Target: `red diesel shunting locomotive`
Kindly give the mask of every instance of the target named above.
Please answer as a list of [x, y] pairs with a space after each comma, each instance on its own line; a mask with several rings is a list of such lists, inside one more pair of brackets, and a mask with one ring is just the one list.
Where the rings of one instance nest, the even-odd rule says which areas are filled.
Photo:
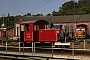
[[27, 42], [56, 42], [58, 39], [59, 38], [57, 34], [58, 34], [60, 33], [60, 29], [50, 29], [50, 25], [49, 22], [48, 22], [44, 20], [37, 20], [33, 21], [29, 21], [23, 22], [20, 24], [20, 41]]

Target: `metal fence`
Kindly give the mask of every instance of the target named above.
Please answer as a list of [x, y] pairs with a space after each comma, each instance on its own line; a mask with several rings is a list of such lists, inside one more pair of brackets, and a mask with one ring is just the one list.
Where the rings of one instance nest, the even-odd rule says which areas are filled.
[[[82, 40], [77, 42], [79, 43], [75, 42], [77, 43], [73, 42], [71, 42], [71, 44], [70, 48], [55, 48], [52, 42], [52, 47], [48, 48], [44, 48], [36, 47], [35, 44], [37, 42], [32, 42], [31, 44], [33, 45], [30, 47], [25, 47], [24, 44], [24, 42], [19, 42], [16, 41], [4, 40], [5, 41], [1, 40], [0, 43], [0, 47], [5, 47], [5, 49], [4, 54], [8, 54], [9, 52], [8, 53], [8, 48], [9, 48], [13, 49], [14, 48], [18, 49], [18, 52], [15, 52], [19, 55], [25, 55], [26, 51], [25, 53], [24, 49], [29, 48], [32, 50], [31, 55], [31, 56], [35, 56], [36, 55], [36, 51], [34, 50], [39, 49], [45, 49], [43, 50], [48, 49], [52, 50], [51, 51], [51, 56], [49, 57], [54, 58], [54, 51], [55, 49], [60, 50], [61, 49], [62, 50], [71, 51], [72, 52], [72, 56], [71, 59], [75, 59], [75, 51], [90, 51], [89, 47], [87, 50], [87, 46], [89, 45], [90, 41], [88, 40]], [[81, 45], [83, 47], [81, 48], [76, 48], [76, 46], [78, 46]], [[12, 44], [17, 44], [17, 46], [12, 46]], [[21, 43], [23, 44], [22, 48], [21, 46], [20, 43], [21, 45]], [[22, 49], [22, 52], [21, 50]]]

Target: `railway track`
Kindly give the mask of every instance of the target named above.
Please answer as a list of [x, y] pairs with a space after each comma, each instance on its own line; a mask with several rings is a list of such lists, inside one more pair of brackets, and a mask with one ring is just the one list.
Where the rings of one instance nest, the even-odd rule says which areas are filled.
[[[54, 54], [58, 54], [58, 55], [60, 54], [65, 55], [63, 54], [72, 55], [73, 49], [63, 48], [53, 48], [53, 52]], [[48, 54], [52, 53], [52, 48], [50, 47], [36, 47], [35, 50], [36, 53], [48, 53]], [[79, 55], [90, 56], [90, 50], [88, 49], [74, 49], [74, 53], [75, 55]], [[10, 46], [12, 47], [8, 46], [7, 49], [7, 51], [10, 51], [19, 52], [19, 47], [17, 46]], [[23, 47], [25, 48], [21, 47], [20, 48], [20, 52], [32, 52], [32, 47]], [[4, 46], [5, 47], [0, 47], [0, 51], [6, 51], [6, 47]], [[34, 51], [34, 50], [33, 49], [33, 51]]]

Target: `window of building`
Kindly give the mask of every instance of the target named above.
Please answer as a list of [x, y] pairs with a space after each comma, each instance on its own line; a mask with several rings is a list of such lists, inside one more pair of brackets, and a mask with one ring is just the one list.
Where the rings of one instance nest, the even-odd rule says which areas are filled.
[[73, 38], [74, 34], [74, 27], [71, 25], [66, 25], [64, 26], [65, 30], [64, 30], [66, 34], [67, 35], [71, 35]]

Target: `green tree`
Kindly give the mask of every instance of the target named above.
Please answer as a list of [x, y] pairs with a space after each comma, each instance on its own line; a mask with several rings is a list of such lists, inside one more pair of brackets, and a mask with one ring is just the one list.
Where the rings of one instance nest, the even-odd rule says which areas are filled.
[[66, 1], [63, 5], [62, 3], [62, 7], [59, 7], [60, 16], [61, 15], [66, 15], [68, 13], [79, 14], [81, 11], [82, 13], [85, 12], [89, 14], [90, 12], [90, 0], [78, 0], [78, 2], [76, 2], [72, 0], [67, 2]]
[[31, 15], [34, 16], [43, 16], [42, 12], [40, 15], [39, 13], [35, 15]]
[[5, 23], [5, 27], [7, 28], [14, 27], [14, 25], [16, 22], [16, 17], [12, 16], [8, 16], [4, 18], [5, 20], [4, 19]]
[[45, 16], [50, 16], [53, 15], [49, 13]]
[[80, 0], [77, 2], [90, 6], [90, 0]]
[[22, 15], [25, 16], [31, 16], [31, 13], [26, 13], [28, 14]]
[[79, 11], [84, 12], [84, 11], [88, 13], [90, 13], [90, 0], [79, 0], [78, 3], [79, 7]]
[[0, 27], [1, 29], [1, 25], [3, 24], [3, 17], [0, 17]]
[[70, 0], [72, 1], [64, 2], [66, 3], [62, 4], [62, 7], [59, 7], [59, 11], [61, 15], [65, 15], [67, 13], [72, 13], [77, 12], [78, 8], [78, 3], [74, 1]]

